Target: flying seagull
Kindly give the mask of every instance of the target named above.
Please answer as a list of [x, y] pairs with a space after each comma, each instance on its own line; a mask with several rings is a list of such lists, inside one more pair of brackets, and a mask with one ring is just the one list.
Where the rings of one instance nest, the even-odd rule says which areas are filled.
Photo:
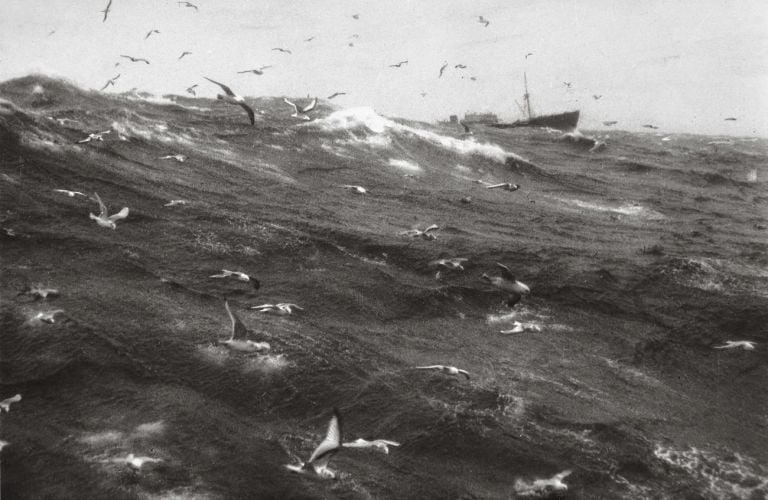
[[0, 401], [0, 414], [4, 410], [7, 414], [10, 410], [10, 404], [20, 402], [22, 398], [21, 394], [17, 394], [10, 398]]
[[368, 193], [367, 189], [361, 186], [357, 185], [342, 185], [341, 187], [346, 189], [354, 193], [359, 194], [366, 194]]
[[48, 33], [47, 37], [49, 37], [53, 35], [55, 32], [56, 34], [56, 30], [54, 30], [56, 29], [52, 30]]
[[345, 95], [346, 95], [346, 92], [336, 92], [334, 93], [328, 97], [326, 98], [329, 100], [333, 99], [338, 96]]
[[55, 189], [52, 191], [64, 194], [65, 194], [70, 197], [83, 196], [83, 197], [88, 196], [83, 193], [78, 191], [74, 191], [63, 189]]
[[272, 67], [272, 65], [265, 65], [257, 69], [253, 69], [240, 71], [236, 72], [239, 74], [248, 73], [252, 73], [258, 75], [263, 75], [263, 70], [267, 69]]
[[290, 50], [278, 47], [277, 48], [273, 48], [270, 50], [275, 51], [279, 51], [285, 53], [292, 54], [292, 52]]
[[111, 85], [114, 86], [115, 82], [121, 75], [119, 74], [117, 75], [111, 79], [109, 79], [105, 85], [99, 90], [102, 91]]
[[442, 77], [443, 74], [448, 65], [447, 61], [440, 69], [439, 72], [439, 78]]
[[237, 271], [231, 271], [223, 269], [221, 273], [209, 276], [209, 278], [232, 278], [238, 281], [247, 283], [251, 283], [255, 290], [260, 288], [260, 283], [258, 279], [254, 278], [243, 272]]
[[52, 288], [46, 288], [40, 285], [36, 285], [28, 288], [19, 293], [19, 295], [27, 294], [33, 296], [35, 300], [46, 299], [50, 296], [55, 297], [59, 296], [59, 290]]
[[601, 95], [594, 95], [592, 96], [594, 100], [598, 100], [604, 96]]
[[498, 188], [512, 192], [517, 190], [521, 187], [519, 184], [507, 183], [502, 183], [494, 184], [486, 186], [486, 189], [496, 189]]
[[548, 479], [538, 479], [532, 482], [525, 481], [521, 479], [516, 480], [514, 488], [517, 495], [528, 497], [546, 498], [550, 498], [553, 494], [562, 495], [563, 492], [568, 490], [568, 486], [562, 481], [573, 472], [570, 470], [566, 470]]
[[571, 88], [572, 87], [572, 83], [570, 82], [563, 81], [563, 83], [567, 88]]
[[603, 125], [607, 126], [611, 126], [616, 124], [619, 122], [615, 121], [602, 121]]
[[41, 311], [36, 314], [32, 319], [32, 321], [40, 321], [49, 324], [55, 324], [55, 315], [66, 312], [62, 309], [56, 309], [58, 310], [49, 311], [45, 312]]
[[446, 374], [456, 376], [460, 375], [464, 376], [468, 381], [470, 378], [470, 374], [465, 370], [457, 368], [453, 366], [439, 365], [432, 365], [428, 366], [418, 366], [413, 369], [428, 370], [438, 370]]
[[462, 64], [458, 64], [453, 67], [456, 69], [466, 69], [467, 67], [466, 65]]
[[305, 42], [310, 42], [316, 38], [317, 37], [313, 36], [303, 40]]
[[131, 62], [145, 62], [146, 64], [150, 64], [150, 63], [147, 59], [141, 58], [137, 58], [127, 55], [120, 55], [120, 57], [126, 58], [131, 60]]
[[756, 342], [754, 341], [726, 341], [725, 345], [714, 347], [717, 349], [729, 349], [742, 348], [745, 350], [755, 350], [755, 346]]
[[645, 124], [641, 126], [644, 128], [655, 129], [657, 129], [660, 127], [650, 124]]
[[399, 62], [398, 63], [389, 65], [389, 67], [393, 67], [400, 68], [403, 64], [407, 64], [408, 62], [408, 60], [404, 60]]
[[525, 59], [526, 59], [530, 56], [534, 54], [531, 52], [530, 52], [525, 55]]
[[179, 205], [186, 205], [188, 201], [184, 200], [180, 200], [176, 199], [175, 200], [171, 200], [167, 203], [163, 205], [166, 207], [171, 207]]
[[104, 23], [107, 19], [108, 14], [110, 10], [111, 6], [113, 0], [109, 0], [107, 5], [106, 8], [102, 11], [104, 14], [103, 21]]
[[499, 289], [509, 292], [510, 294], [507, 300], [507, 306], [512, 307], [521, 299], [522, 295], [526, 295], [530, 293], [530, 288], [526, 285], [516, 279], [514, 275], [508, 267], [500, 263], [496, 265], [502, 269], [502, 276], [497, 276], [491, 277], [485, 273], [482, 275], [482, 279], [486, 280], [493, 286]]
[[241, 106], [245, 110], [248, 115], [251, 125], [255, 125], [255, 115], [253, 109], [245, 103], [245, 99], [241, 96], [235, 93], [227, 86], [223, 84], [206, 77], [204, 78], [222, 88], [226, 95], [217, 94], [217, 99], [222, 100], [225, 102]]
[[284, 102], [289, 105], [293, 107], [294, 112], [291, 117], [307, 120], [312, 119], [306, 114], [315, 109], [317, 102], [317, 98], [314, 98], [309, 104], [304, 107], [300, 108], [297, 105], [286, 98], [283, 98]]
[[156, 29], [152, 29], [146, 34], [145, 39], [145, 40], [149, 38], [152, 34], [160, 34], [160, 31]]
[[225, 345], [229, 348], [234, 350], [246, 352], [264, 351], [270, 349], [269, 343], [265, 342], [257, 342], [247, 339], [248, 331], [244, 324], [230, 308], [226, 299], [224, 305], [232, 323], [232, 333], [229, 339], [223, 340], [219, 340], [218, 342]]
[[342, 448], [342, 425], [340, 411], [334, 407], [332, 416], [329, 423], [325, 438], [316, 448], [308, 461], [297, 465], [286, 464], [285, 466], [289, 471], [323, 479], [333, 479], [337, 476], [333, 471], [328, 468], [328, 461]]
[[341, 446], [351, 448], [373, 448], [386, 454], [389, 454], [389, 446], [400, 446], [400, 443], [393, 441], [382, 439], [378, 439], [370, 441], [362, 438], [359, 438], [352, 442], [343, 443]]
[[260, 312], [283, 316], [292, 314], [294, 308], [300, 310], [304, 309], [296, 304], [288, 303], [279, 303], [277, 304], [264, 304], [256, 306], [253, 306], [249, 309], [254, 309]]
[[175, 154], [171, 155], [167, 155], [157, 158], [160, 159], [173, 159], [181, 163], [185, 161], [186, 157], [185, 155], [181, 154]]
[[186, 1], [180, 1], [176, 4], [187, 6], [186, 7], [194, 8], [197, 12], [199, 10], [197, 6], [194, 4], [190, 2]]
[[187, 55], [191, 55], [192, 53], [188, 51], [183, 51], [180, 56], [179, 56], [177, 60], [180, 60]]
[[97, 216], [90, 212], [90, 218], [96, 221], [99, 226], [107, 228], [116, 229], [116, 221], [124, 219], [129, 215], [129, 207], [123, 207], [118, 213], [108, 216], [107, 208], [97, 193], [94, 192], [95, 201], [99, 204], [100, 212], [98, 216]]
[[733, 117], [728, 117], [723, 120], [725, 121], [737, 121], [737, 118]]
[[434, 240], [437, 238], [431, 231], [439, 229], [439, 226], [435, 224], [428, 226], [424, 231], [422, 231], [416, 228], [409, 230], [403, 231], [398, 234], [402, 235], [409, 236], [413, 238], [419, 237], [425, 240]]
[[79, 144], [90, 142], [94, 140], [101, 141], [103, 142], [103, 135], [110, 133], [111, 133], [111, 129], [106, 131], [95, 133], [91, 133], [85, 138], [76, 142]]
[[527, 332], [541, 332], [541, 327], [534, 323], [523, 323], [515, 321], [512, 329], [502, 330], [499, 332], [506, 335]]
[[162, 462], [162, 459], [143, 456], [136, 456], [132, 453], [124, 458], [117, 460], [125, 463], [133, 472], [138, 473], [146, 463], [155, 463]]
[[360, 19], [359, 18], [359, 14], [355, 14], [351, 16], [353, 17], [352, 18], [356, 20]]
[[478, 15], [478, 22], [484, 24], [486, 28], [487, 28], [490, 23], [489, 21], [485, 19], [481, 14], [479, 17]]
[[435, 268], [442, 267], [449, 270], [457, 270], [464, 271], [463, 263], [469, 260], [466, 258], [453, 258], [447, 259], [439, 259], [429, 262], [428, 267]]
[[196, 96], [196, 93], [195, 88], [198, 87], [198, 84], [194, 84], [186, 89], [186, 92], [194, 96]]

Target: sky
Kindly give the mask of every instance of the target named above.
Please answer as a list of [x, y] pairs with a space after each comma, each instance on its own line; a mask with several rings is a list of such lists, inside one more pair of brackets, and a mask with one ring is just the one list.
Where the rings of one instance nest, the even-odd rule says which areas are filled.
[[[86, 88], [98, 89], [118, 73], [121, 77], [105, 92], [122, 92], [135, 88], [157, 94], [185, 94], [185, 88], [198, 83], [198, 95], [212, 97], [220, 90], [201, 77], [205, 76], [227, 84], [243, 96], [327, 97], [336, 92], [347, 92], [331, 101], [341, 107], [369, 106], [382, 115], [428, 121], [446, 120], [450, 114], [492, 111], [505, 121], [521, 118], [524, 72], [527, 76], [533, 111], [542, 114], [581, 109], [580, 129], [608, 130], [601, 122], [615, 119], [619, 129], [649, 131], [641, 125], [653, 124], [663, 133], [694, 133], [768, 137], [768, 4], [763, 0], [625, 0], [372, 0], [191, 0], [198, 10], [171, 0], [113, 0], [106, 22], [102, 13], [109, 0], [0, 0], [0, 81], [36, 73], [66, 78]], [[236, 72], [269, 65], [262, 76]], [[147, 58], [151, 64], [133, 63], [119, 55]], [[407, 59], [399, 69], [388, 66]], [[291, 54], [271, 50], [277, 47], [288, 49]], [[144, 39], [152, 28], [161, 32]], [[445, 73], [439, 78], [440, 67], [447, 63]], [[183, 50], [193, 53], [177, 60]]]

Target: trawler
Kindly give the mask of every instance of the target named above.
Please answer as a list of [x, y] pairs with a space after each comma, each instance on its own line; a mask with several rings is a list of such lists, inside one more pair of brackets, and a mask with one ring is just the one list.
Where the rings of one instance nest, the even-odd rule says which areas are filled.
[[547, 115], [534, 115], [531, 109], [530, 98], [527, 85], [527, 76], [524, 72], [524, 81], [525, 87], [524, 100], [525, 106], [520, 106], [526, 118], [509, 123], [499, 123], [489, 124], [489, 126], [500, 128], [531, 127], [547, 127], [564, 131], [568, 131], [576, 128], [580, 114], [579, 110]]

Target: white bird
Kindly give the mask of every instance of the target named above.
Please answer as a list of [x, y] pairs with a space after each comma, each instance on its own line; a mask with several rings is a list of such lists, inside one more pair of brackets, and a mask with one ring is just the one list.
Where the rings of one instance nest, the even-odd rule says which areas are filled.
[[4, 410], [7, 414], [10, 410], [10, 404], [20, 402], [22, 398], [21, 394], [16, 394], [15, 396], [8, 398], [4, 400], [0, 401], [0, 414]]
[[509, 307], [513, 306], [521, 299], [522, 295], [526, 295], [530, 293], [530, 288], [523, 283], [517, 280], [514, 275], [508, 267], [500, 263], [496, 263], [502, 270], [502, 276], [491, 277], [485, 273], [482, 275], [482, 279], [487, 280], [492, 286], [511, 293], [506, 303]]
[[367, 189], [361, 186], [357, 185], [342, 185], [341, 187], [358, 194], [367, 194]]
[[226, 299], [224, 305], [232, 323], [232, 334], [230, 338], [225, 340], [219, 340], [218, 342], [225, 345], [231, 349], [244, 352], [248, 352], [265, 351], [270, 349], [270, 344], [266, 342], [258, 342], [247, 339], [248, 331], [244, 324], [230, 308]]
[[95, 220], [98, 225], [102, 227], [116, 229], [116, 221], [124, 219], [129, 215], [129, 207], [123, 207], [118, 213], [108, 216], [107, 208], [97, 193], [94, 193], [95, 197], [95, 201], [97, 201], [99, 205], [100, 211], [99, 215], [97, 216], [90, 212], [90, 219]]
[[55, 189], [52, 191], [65, 194], [70, 197], [82, 196], [84, 197], [88, 196], [83, 193], [78, 191], [74, 191], [62, 189]]
[[225, 93], [225, 95], [217, 94], [217, 99], [222, 100], [228, 103], [241, 106], [245, 110], [248, 115], [251, 125], [255, 125], [255, 115], [253, 109], [247, 105], [243, 97], [235, 93], [227, 86], [223, 84], [206, 77], [203, 78], [221, 87]]
[[430, 370], [438, 370], [450, 375], [463, 375], [467, 380], [471, 379], [469, 373], [465, 370], [457, 368], [453, 366], [439, 365], [431, 365], [429, 366], [421, 366], [415, 367], [415, 369]]
[[516, 480], [514, 488], [517, 495], [524, 496], [535, 496], [539, 498], [549, 498], [553, 493], [567, 491], [568, 487], [567, 484], [563, 483], [563, 479], [573, 472], [570, 470], [566, 470], [548, 479], [540, 479], [530, 482], [520, 479]]
[[0, 440], [0, 452], [6, 446], [7, 446], [11, 443], [5, 442], [7, 441]]
[[292, 314], [294, 308], [299, 310], [303, 310], [303, 308], [295, 304], [289, 303], [279, 303], [275, 304], [264, 304], [256, 306], [252, 306], [251, 309], [259, 310], [259, 312], [273, 314], [283, 316]]
[[27, 294], [33, 296], [35, 300], [42, 299], [46, 299], [50, 296], [55, 297], [59, 295], [59, 290], [52, 288], [46, 288], [41, 285], [35, 285], [28, 288], [19, 293], [19, 295]]
[[294, 113], [290, 115], [292, 117], [302, 119], [307, 121], [311, 119], [307, 114], [309, 112], [315, 109], [317, 104], [317, 98], [313, 98], [311, 102], [307, 105], [301, 108], [300, 109], [297, 105], [286, 98], [284, 98], [283, 101], [294, 109]]
[[340, 411], [334, 407], [332, 416], [329, 423], [325, 438], [317, 447], [312, 454], [309, 460], [298, 465], [285, 464], [285, 466], [289, 471], [322, 479], [334, 479], [336, 476], [335, 472], [328, 468], [328, 462], [342, 447], [342, 425]]
[[500, 333], [505, 335], [527, 332], [541, 332], [541, 327], [534, 323], [523, 323], [515, 321], [512, 329], [505, 330], [501, 330]]
[[428, 226], [424, 231], [422, 231], [416, 228], [409, 230], [403, 231], [398, 234], [402, 235], [409, 236], [413, 238], [419, 237], [425, 240], [435, 240], [437, 237], [431, 231], [439, 229], [439, 226], [435, 224]]
[[107, 130], [107, 131], [95, 133], [91, 133], [85, 138], [76, 142], [79, 144], [85, 143], [89, 142], [93, 140], [103, 141], [103, 135], [110, 133], [111, 133], [111, 130]]
[[469, 260], [466, 258], [451, 258], [449, 259], [439, 259], [429, 262], [428, 266], [431, 268], [435, 268], [442, 267], [449, 270], [457, 270], [464, 271], [463, 263]]
[[400, 443], [393, 441], [381, 439], [378, 439], [370, 441], [362, 438], [358, 438], [358, 439], [352, 442], [343, 443], [342, 446], [352, 448], [373, 448], [384, 453], [385, 454], [389, 454], [389, 446], [400, 446]]
[[160, 159], [174, 159], [179, 162], [183, 162], [185, 161], [187, 157], [185, 155], [181, 154], [176, 154], [174, 155], [168, 155], [157, 158]]
[[232, 278], [242, 282], [251, 283], [255, 289], [260, 289], [260, 282], [256, 279], [243, 272], [237, 271], [231, 271], [223, 269], [221, 273], [209, 276], [209, 278]]
[[155, 463], [162, 462], [162, 459], [143, 456], [136, 456], [132, 453], [123, 459], [118, 460], [125, 463], [131, 470], [135, 472], [139, 472], [143, 466], [147, 463]]
[[486, 186], [486, 189], [495, 189], [500, 188], [511, 192], [520, 189], [521, 186], [519, 184], [507, 183], [501, 183], [489, 185]]
[[726, 341], [725, 345], [714, 347], [717, 349], [727, 349], [742, 348], [745, 350], [755, 350], [755, 346], [756, 342], [754, 341]]
[[57, 314], [64, 313], [63, 309], [56, 310], [45, 312], [41, 311], [36, 314], [32, 319], [32, 321], [41, 321], [46, 323], [51, 324], [55, 323], [55, 317]]
[[179, 205], [183, 205], [187, 204], [187, 200], [180, 200], [176, 199], [178, 200], [171, 200], [167, 203], [163, 205], [166, 207], [170, 207]]

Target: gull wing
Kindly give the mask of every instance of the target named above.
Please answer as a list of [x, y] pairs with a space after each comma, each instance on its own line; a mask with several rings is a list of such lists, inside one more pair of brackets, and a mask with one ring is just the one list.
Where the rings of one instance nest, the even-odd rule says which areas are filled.
[[104, 12], [104, 15], [103, 22], [105, 22], [107, 18], [112, 2], [112, 0], [109, 0], [109, 1], [106, 7], [103, 12]]
[[231, 340], [239, 340], [244, 341], [247, 337], [247, 330], [245, 326], [241, 321], [236, 315], [230, 308], [227, 301], [225, 299], [225, 307], [229, 315], [232, 322], [232, 335]]
[[458, 369], [458, 373], [466, 377], [468, 381], [470, 379], [470, 375], [467, 371], [462, 369]]
[[278, 307], [282, 307], [295, 308], [300, 310], [304, 310], [304, 309], [296, 304], [290, 303], [278, 303], [277, 305]]
[[515, 280], [516, 279], [514, 275], [511, 271], [507, 266], [497, 262], [497, 266], [501, 268], [502, 271], [502, 275], [507, 279], [511, 280]]
[[333, 414], [330, 420], [325, 438], [315, 450], [307, 463], [321, 467], [325, 467], [328, 461], [341, 447], [342, 436], [341, 417], [338, 409], [334, 407]]
[[102, 217], [107, 217], [107, 209], [103, 202], [99, 196], [98, 193], [94, 192], [95, 200], [99, 204], [100, 214], [99, 212], [99, 217], [104, 218]]
[[297, 105], [286, 98], [284, 98], [283, 101], [294, 108], [294, 113], [298, 114], [299, 111]]
[[432, 365], [428, 366], [419, 366], [413, 368], [415, 369], [443, 369], [443, 365]]
[[572, 470], [569, 469], [562, 472], [552, 477], [555, 479], [559, 481], [561, 481], [572, 473]]
[[433, 230], [439, 229], [439, 226], [435, 224], [433, 224], [426, 228], [423, 232], [426, 233]]
[[486, 189], [491, 189], [500, 188], [504, 187], [508, 185], [508, 183], [497, 183], [499, 184], [494, 184], [486, 186]]
[[377, 443], [381, 443], [392, 446], [399, 446], [402, 444], [397, 442], [383, 439], [378, 439], [373, 442]]
[[123, 209], [109, 217], [108, 220], [114, 222], [118, 220], [124, 219], [128, 216], [129, 212], [129, 208], [127, 207], [123, 207]]
[[209, 81], [221, 87], [224, 92], [228, 95], [232, 97], [235, 97], [235, 93], [227, 86], [221, 83], [211, 79], [207, 77], [202, 77]]
[[255, 125], [255, 114], [252, 108], [246, 104], [242, 102], [238, 104], [245, 110], [248, 115], [251, 125]]
[[306, 113], [310, 111], [314, 110], [317, 104], [317, 98], [313, 98], [313, 100], [308, 105], [301, 109], [301, 113]]

